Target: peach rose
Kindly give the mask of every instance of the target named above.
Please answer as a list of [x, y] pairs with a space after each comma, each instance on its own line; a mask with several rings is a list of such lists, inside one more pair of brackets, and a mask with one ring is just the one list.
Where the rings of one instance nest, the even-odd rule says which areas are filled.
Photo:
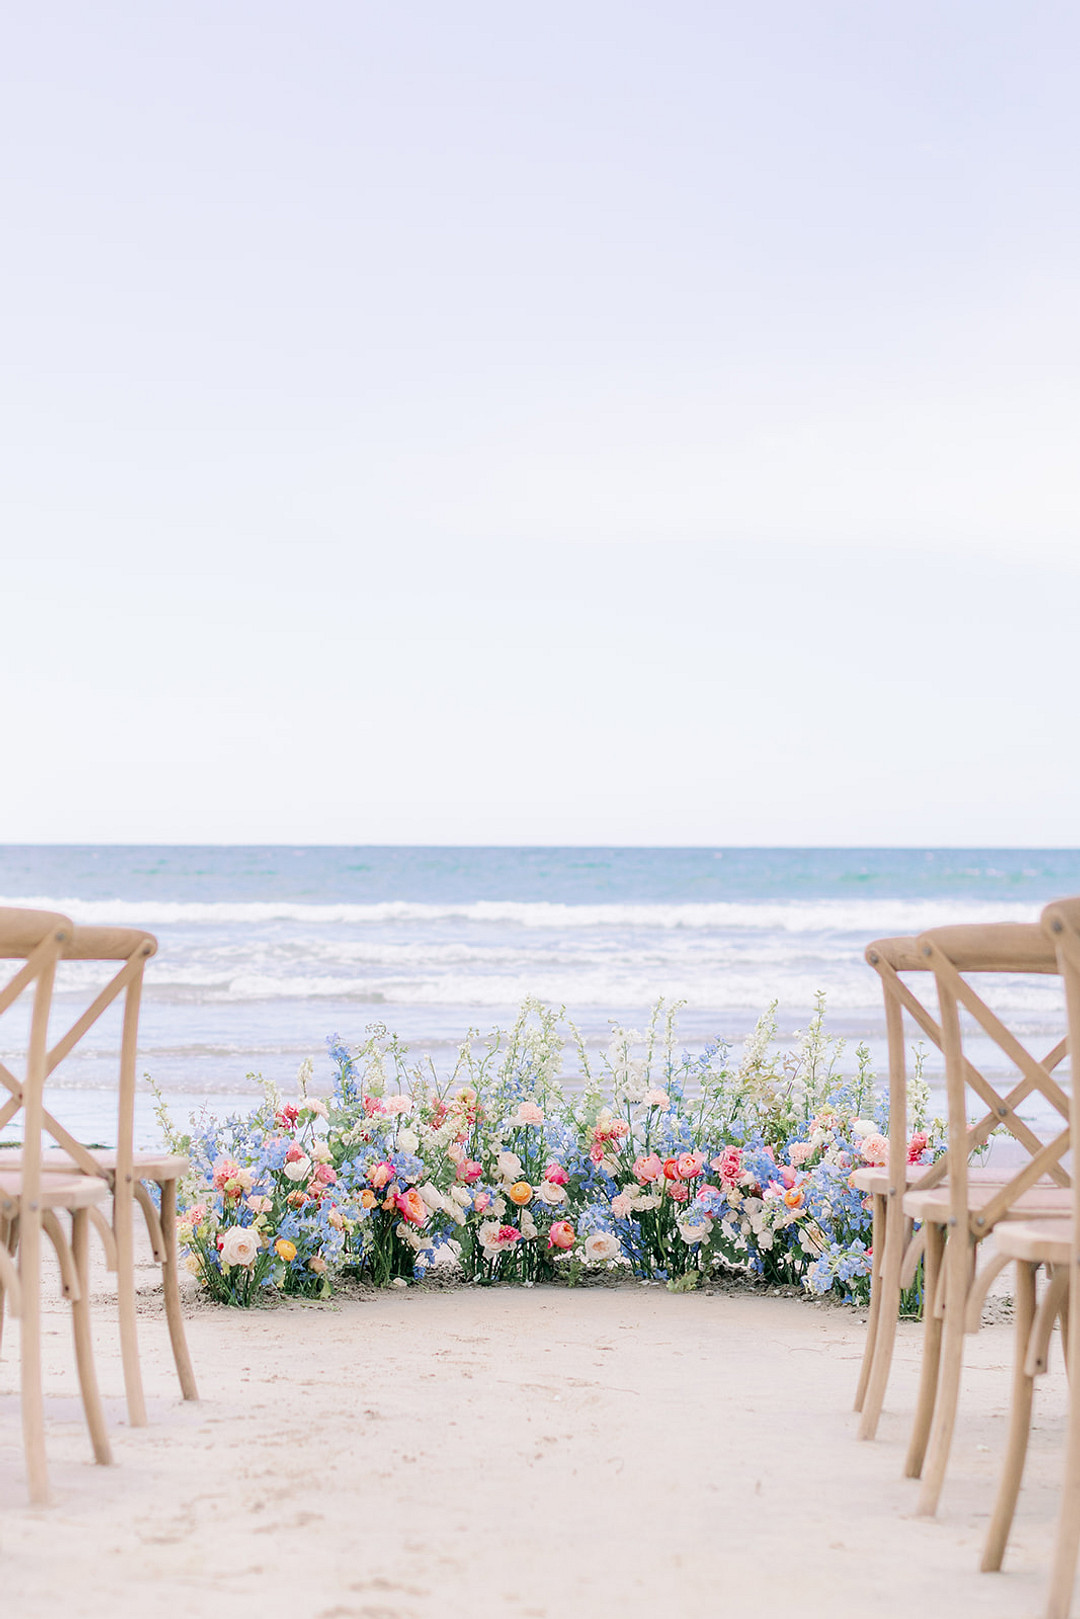
[[639, 1156], [633, 1163], [633, 1173], [642, 1184], [647, 1184], [655, 1181], [663, 1175], [663, 1166], [657, 1154], [650, 1154], [646, 1156]]
[[549, 1231], [549, 1247], [554, 1247], [565, 1250], [573, 1246], [575, 1239], [574, 1229], [570, 1222], [565, 1220], [553, 1222]]
[[618, 1240], [613, 1234], [606, 1232], [594, 1232], [587, 1237], [585, 1243], [585, 1256], [587, 1261], [594, 1263], [606, 1262], [616, 1257], [621, 1249]]
[[704, 1166], [704, 1156], [700, 1153], [695, 1152], [680, 1154], [677, 1159], [677, 1166], [679, 1177], [684, 1180], [692, 1180], [700, 1174]]

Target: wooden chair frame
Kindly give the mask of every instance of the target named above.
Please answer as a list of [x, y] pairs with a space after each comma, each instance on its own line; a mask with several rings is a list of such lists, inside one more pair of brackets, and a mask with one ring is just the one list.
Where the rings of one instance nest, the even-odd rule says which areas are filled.
[[[177, 1187], [178, 1161], [154, 1154], [169, 1171], [156, 1180], [160, 1195], [160, 1213], [139, 1173], [133, 1142], [138, 1025], [145, 963], [158, 949], [153, 935], [132, 928], [74, 927], [64, 944], [62, 960], [119, 961], [119, 970], [45, 1056], [44, 1074], [47, 1079], [120, 995], [124, 996], [118, 1095], [117, 1143], [114, 1163], [105, 1162], [72, 1136], [49, 1111], [42, 1111], [43, 1128], [63, 1152], [56, 1163], [44, 1163], [47, 1172], [79, 1173], [104, 1180], [112, 1197], [112, 1222], [109, 1226], [95, 1209], [96, 1225], [105, 1247], [107, 1263], [116, 1270], [121, 1352], [129, 1420], [131, 1426], [145, 1426], [147, 1417], [138, 1350], [134, 1261], [134, 1204], [138, 1202], [145, 1220], [155, 1260], [162, 1266], [164, 1301], [172, 1351], [183, 1398], [196, 1401], [198, 1394], [186, 1341], [179, 1289], [177, 1237]], [[0, 1081], [12, 1094], [0, 1110], [0, 1128], [22, 1104], [18, 1080], [0, 1063]]]
[[[1060, 1161], [1070, 1147], [1070, 1100], [1051, 1073], [1066, 1055], [1067, 1042], [1062, 1040], [1039, 1063], [968, 983], [966, 974], [1058, 974], [1057, 960], [1039, 924], [943, 927], [922, 934], [917, 947], [936, 975], [948, 1102], [948, 1147], [940, 1169], [947, 1178], [948, 1202], [947, 1227], [935, 1222], [939, 1237], [927, 1232], [928, 1270], [933, 1249], [941, 1267], [940, 1308], [943, 1319], [939, 1367], [928, 1444], [917, 1511], [931, 1516], [936, 1510], [947, 1466], [956, 1416], [963, 1357], [963, 1337], [971, 1321], [976, 1247], [1001, 1219], [1010, 1218], [1025, 1207], [1022, 1200], [1046, 1177], [1064, 1192], [1072, 1184]], [[969, 1159], [973, 1144], [988, 1140], [992, 1130], [1004, 1127], [1026, 1151], [1028, 1160], [1013, 1174], [1006, 1177], [986, 1200], [969, 1199]], [[959, 1008], [963, 1007], [1022, 1075], [1003, 1096], [965, 1058]], [[1064, 1127], [1045, 1144], [1017, 1114], [1017, 1106], [1037, 1091], [1064, 1120]], [[980, 1097], [988, 1111], [974, 1127], [967, 1124], [966, 1099], [969, 1088]], [[926, 1411], [917, 1412], [916, 1429], [925, 1421]]]
[[[96, 1462], [107, 1465], [111, 1457], [92, 1354], [88, 1290], [89, 1215], [107, 1189], [78, 1175], [42, 1175], [43, 1091], [46, 1073], [48, 1024], [57, 962], [75, 930], [68, 919], [58, 914], [3, 907], [0, 911], [0, 957], [24, 962], [0, 993], [0, 1017], [31, 987], [33, 995], [24, 1082], [14, 1081], [16, 1093], [2, 1111], [4, 1123], [23, 1113], [23, 1144], [16, 1167], [0, 1171], [0, 1325], [5, 1302], [20, 1319], [20, 1386], [23, 1434], [30, 1499], [35, 1506], [48, 1502], [41, 1358], [41, 1238], [47, 1235], [57, 1254], [63, 1293], [71, 1303], [76, 1357], [82, 1400]], [[68, 1210], [72, 1224], [70, 1244], [56, 1214]], [[17, 1270], [11, 1256], [17, 1248]]]

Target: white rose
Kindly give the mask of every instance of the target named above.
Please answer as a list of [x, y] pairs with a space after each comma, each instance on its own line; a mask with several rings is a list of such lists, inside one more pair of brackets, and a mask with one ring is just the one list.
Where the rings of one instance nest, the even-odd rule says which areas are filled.
[[537, 1237], [537, 1228], [535, 1222], [528, 1210], [523, 1208], [519, 1217], [519, 1228], [524, 1239], [528, 1240]]
[[410, 1126], [406, 1126], [398, 1130], [397, 1142], [398, 1147], [402, 1152], [411, 1154], [415, 1153], [419, 1144], [419, 1139], [415, 1130]]
[[851, 1133], [855, 1138], [860, 1138], [877, 1133], [877, 1126], [871, 1121], [863, 1119], [856, 1119], [851, 1126]]
[[597, 1263], [606, 1262], [616, 1257], [620, 1250], [619, 1242], [613, 1234], [605, 1232], [595, 1232], [587, 1237], [584, 1245], [585, 1257], [588, 1262]]
[[333, 1154], [328, 1144], [324, 1141], [317, 1141], [312, 1148], [311, 1155], [317, 1162], [324, 1163], [331, 1163], [333, 1158]]
[[311, 1159], [305, 1155], [297, 1160], [285, 1163], [284, 1170], [286, 1177], [295, 1183], [305, 1179], [309, 1175], [311, 1168]]
[[466, 1207], [470, 1201], [470, 1194], [467, 1188], [459, 1183], [456, 1183], [450, 1190], [449, 1195], [453, 1202], [461, 1208]]
[[223, 1267], [239, 1266], [250, 1267], [255, 1261], [259, 1252], [259, 1243], [257, 1235], [251, 1228], [235, 1226], [226, 1230], [223, 1234], [221, 1242], [220, 1256]]
[[677, 1228], [684, 1241], [690, 1245], [702, 1242], [707, 1239], [712, 1228], [712, 1221], [707, 1217], [693, 1221], [689, 1219], [677, 1221]]
[[545, 1180], [538, 1187], [536, 1193], [538, 1199], [549, 1206], [556, 1206], [566, 1201], [567, 1195], [565, 1188]]
[[637, 1199], [633, 1205], [635, 1212], [643, 1212], [652, 1210], [660, 1207], [662, 1201], [660, 1196], [655, 1194], [648, 1194]]
[[519, 1156], [509, 1151], [502, 1151], [497, 1156], [496, 1160], [498, 1171], [503, 1180], [512, 1184], [522, 1178], [522, 1165]]
[[447, 1211], [447, 1201], [439, 1190], [429, 1180], [418, 1186], [417, 1190], [430, 1211], [436, 1212]]

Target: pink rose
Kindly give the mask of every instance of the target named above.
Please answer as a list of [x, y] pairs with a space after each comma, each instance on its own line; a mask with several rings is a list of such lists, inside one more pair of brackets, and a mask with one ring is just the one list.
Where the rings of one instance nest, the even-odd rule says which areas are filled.
[[511, 1121], [512, 1125], [523, 1126], [537, 1126], [543, 1123], [545, 1115], [538, 1105], [532, 1102], [525, 1101], [520, 1104], [514, 1117]]
[[863, 1138], [860, 1147], [861, 1156], [866, 1164], [874, 1166], [886, 1166], [888, 1158], [888, 1143], [885, 1137], [878, 1133], [874, 1133]]
[[692, 1180], [700, 1174], [704, 1164], [704, 1158], [702, 1154], [696, 1152], [680, 1154], [677, 1159], [677, 1166], [679, 1177], [684, 1180]]
[[660, 1178], [663, 1173], [663, 1166], [658, 1156], [654, 1153], [646, 1156], [638, 1156], [633, 1165], [633, 1173], [642, 1184], [648, 1184]]
[[789, 1189], [795, 1184], [796, 1178], [796, 1173], [793, 1167], [787, 1166], [782, 1166], [780, 1170], [781, 1179], [785, 1188]]
[[335, 1184], [338, 1178], [335, 1170], [329, 1164], [323, 1163], [316, 1169], [313, 1180], [321, 1185], [326, 1186]]
[[928, 1134], [920, 1131], [913, 1134], [909, 1143], [907, 1160], [909, 1164], [914, 1164], [919, 1162], [928, 1145]]
[[457, 1164], [456, 1173], [456, 1179], [470, 1185], [482, 1177], [482, 1167], [480, 1163], [463, 1157]]
[[733, 1189], [739, 1182], [742, 1172], [742, 1154], [740, 1148], [729, 1146], [713, 1161], [711, 1167], [719, 1174], [722, 1187], [727, 1190]]
[[570, 1177], [564, 1167], [557, 1163], [553, 1162], [547, 1165], [543, 1178], [552, 1185], [563, 1186], [567, 1185]]
[[565, 1220], [552, 1223], [549, 1232], [549, 1247], [554, 1247], [565, 1250], [573, 1246], [575, 1239], [574, 1229], [570, 1222]]
[[491, 1194], [484, 1191], [480, 1191], [474, 1195], [473, 1203], [473, 1207], [476, 1212], [481, 1213], [485, 1211], [491, 1206], [493, 1199]]

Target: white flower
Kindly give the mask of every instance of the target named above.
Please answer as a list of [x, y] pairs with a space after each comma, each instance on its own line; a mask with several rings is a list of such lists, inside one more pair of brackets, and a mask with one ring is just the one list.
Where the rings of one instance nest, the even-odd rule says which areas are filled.
[[234, 1226], [224, 1232], [221, 1240], [220, 1257], [223, 1267], [240, 1266], [249, 1267], [254, 1263], [258, 1255], [260, 1246], [257, 1234], [250, 1228]]
[[613, 1234], [606, 1232], [594, 1232], [586, 1238], [584, 1248], [586, 1261], [593, 1263], [603, 1263], [615, 1258], [621, 1249], [618, 1240]]
[[633, 1205], [635, 1212], [639, 1211], [643, 1212], [652, 1210], [660, 1207], [662, 1199], [658, 1194], [647, 1194], [636, 1199]]
[[670, 1108], [670, 1100], [667, 1092], [661, 1089], [654, 1088], [646, 1091], [642, 1101], [646, 1107], [658, 1107], [662, 1109]]
[[450, 1190], [449, 1195], [453, 1202], [461, 1208], [466, 1207], [470, 1201], [470, 1194], [467, 1188], [459, 1183], [455, 1183]]
[[397, 1143], [398, 1147], [402, 1152], [412, 1154], [416, 1152], [419, 1144], [419, 1139], [415, 1130], [410, 1126], [406, 1126], [398, 1130]]
[[524, 1239], [530, 1239], [537, 1236], [537, 1228], [534, 1220], [528, 1209], [523, 1208], [519, 1216], [519, 1228]]
[[688, 1215], [686, 1219], [677, 1221], [677, 1226], [680, 1234], [685, 1242], [690, 1245], [706, 1241], [712, 1229], [712, 1220], [707, 1216], [699, 1216], [694, 1220]]
[[311, 1159], [305, 1155], [294, 1161], [286, 1162], [284, 1166], [284, 1172], [287, 1178], [295, 1183], [305, 1179], [309, 1175], [311, 1168]]
[[851, 1126], [851, 1133], [855, 1138], [860, 1138], [877, 1133], [877, 1127], [874, 1122], [863, 1119], [856, 1119]]
[[328, 1118], [328, 1109], [326, 1104], [320, 1098], [314, 1097], [305, 1097], [303, 1101], [303, 1107], [309, 1110], [324, 1120]]
[[520, 1158], [514, 1153], [507, 1151], [501, 1151], [497, 1156], [496, 1160], [498, 1171], [503, 1180], [513, 1183], [521, 1179], [522, 1175], [522, 1166]]
[[545, 1180], [540, 1183], [536, 1190], [538, 1200], [552, 1207], [557, 1206], [566, 1201], [567, 1195], [564, 1187]]
[[333, 1159], [333, 1154], [328, 1144], [324, 1141], [320, 1140], [313, 1144], [311, 1156], [318, 1162], [323, 1163], [331, 1163]]

